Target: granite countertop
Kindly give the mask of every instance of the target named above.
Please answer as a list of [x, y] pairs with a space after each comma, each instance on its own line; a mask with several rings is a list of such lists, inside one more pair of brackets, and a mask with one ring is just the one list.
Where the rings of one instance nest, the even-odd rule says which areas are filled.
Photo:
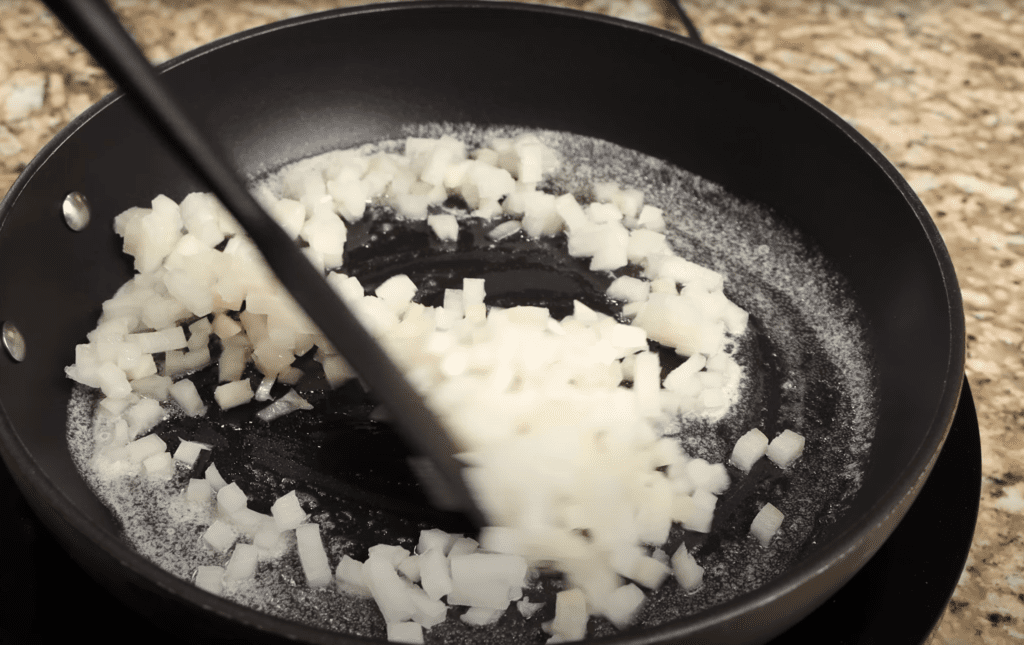
[[[963, 292], [968, 337], [967, 372], [975, 397], [981, 428], [983, 479], [980, 517], [966, 568], [929, 645], [1014, 642], [1024, 639], [1024, 388], [1021, 350], [1024, 345], [1024, 69], [1024, 4], [1019, 1], [929, 2], [924, 0], [901, 2], [774, 0], [690, 0], [684, 5], [707, 42], [762, 67], [808, 92], [858, 128], [902, 171], [931, 213], [952, 255]], [[0, 190], [5, 193], [26, 164], [69, 120], [113, 89], [113, 85], [35, 0], [7, 0], [0, 5]], [[310, 11], [363, 3], [342, 1], [198, 0], [121, 0], [116, 7], [152, 60], [162, 61], [221, 36]], [[548, 3], [595, 11], [681, 32], [681, 24], [665, 0], [544, 0]]]

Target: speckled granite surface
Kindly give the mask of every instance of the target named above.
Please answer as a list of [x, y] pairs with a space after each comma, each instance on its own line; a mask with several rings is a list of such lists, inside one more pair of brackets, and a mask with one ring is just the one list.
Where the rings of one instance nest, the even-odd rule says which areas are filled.
[[[690, 0], [684, 4], [707, 42], [759, 65], [808, 92], [855, 125], [901, 169], [932, 214], [950, 250], [963, 288], [968, 336], [967, 374], [973, 387], [980, 419], [984, 479], [979, 522], [968, 564], [948, 608], [928, 645], [1008, 643], [1024, 640], [1024, 391], [1022, 351], [1024, 344], [1024, 86], [1024, 2], [871, 2], [852, 0], [831, 2]], [[4, 0], [0, 5], [0, 191], [6, 192], [26, 163], [69, 120], [112, 89], [111, 83], [34, 0]], [[242, 0], [122, 1], [115, 5], [154, 62], [167, 59], [220, 36], [309, 11], [361, 3]], [[596, 11], [678, 31], [682, 27], [665, 0], [545, 0], [550, 3]]]

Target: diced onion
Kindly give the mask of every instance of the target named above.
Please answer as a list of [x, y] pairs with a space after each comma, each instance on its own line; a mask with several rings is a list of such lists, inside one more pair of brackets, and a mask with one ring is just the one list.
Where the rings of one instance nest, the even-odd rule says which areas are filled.
[[750, 531], [758, 540], [762, 546], [767, 547], [770, 543], [772, 538], [781, 526], [784, 516], [775, 506], [770, 503], [766, 503], [755, 517], [750, 527]]
[[[264, 188], [256, 196], [373, 335], [390, 351], [465, 449], [467, 483], [493, 525], [481, 531], [481, 542], [436, 530], [422, 531], [415, 555], [396, 545], [375, 545], [363, 564], [345, 555], [333, 572], [319, 532], [292, 491], [275, 501], [268, 516], [249, 508], [246, 494], [209, 465], [204, 479], [190, 479], [185, 499], [205, 509], [216, 492], [217, 516], [201, 538], [214, 552], [225, 554], [238, 542], [225, 569], [200, 566], [195, 584], [214, 593], [253, 577], [259, 559], [284, 551], [292, 534], [308, 584], [373, 597], [386, 621], [390, 641], [423, 642], [423, 630], [446, 620], [448, 605], [468, 606], [460, 620], [476, 627], [494, 623], [513, 600], [527, 619], [539, 606], [522, 599], [530, 568], [543, 564], [565, 573], [568, 588], [557, 595], [552, 642], [581, 640], [591, 614], [603, 615], [621, 630], [633, 622], [644, 601], [643, 587], [657, 590], [671, 574], [688, 591], [698, 588], [703, 571], [682, 546], [670, 560], [662, 550], [674, 521], [690, 531], [709, 532], [718, 496], [731, 485], [725, 466], [686, 456], [675, 439], [663, 436], [669, 416], [727, 408], [740, 371], [725, 340], [746, 330], [747, 314], [723, 295], [724, 276], [676, 255], [668, 241], [662, 209], [644, 202], [643, 192], [608, 182], [593, 185], [594, 202], [581, 205], [572, 194], [552, 195], [537, 186], [558, 163], [554, 153], [533, 135], [495, 139], [468, 156], [464, 144], [453, 139], [408, 138], [405, 153], [347, 154], [325, 166], [284, 172], [280, 194]], [[329, 386], [338, 387], [357, 375], [274, 279], [254, 245], [214, 197], [193, 192], [179, 205], [163, 196], [115, 217], [115, 228], [140, 273], [104, 305], [100, 324], [78, 348], [68, 376], [103, 391], [102, 413], [117, 420], [102, 458], [125, 461], [152, 477], [170, 478], [174, 463], [161, 438], [147, 433], [168, 415], [158, 401], [172, 398], [189, 417], [203, 415], [207, 407], [187, 373], [211, 365], [211, 334], [220, 350], [215, 401], [225, 411], [253, 400], [270, 401], [273, 384], [296, 385], [305, 374], [292, 362], [313, 350]], [[399, 219], [422, 222], [442, 242], [458, 241], [460, 220], [445, 201], [451, 193], [462, 197], [472, 217], [495, 221], [486, 236], [495, 243], [523, 231], [532, 239], [565, 234], [569, 256], [588, 259], [591, 271], [611, 272], [635, 265], [613, 280], [606, 295], [621, 302], [624, 323], [575, 301], [572, 315], [558, 322], [542, 307], [488, 308], [484, 280], [467, 276], [460, 288], [445, 289], [442, 307], [428, 307], [417, 300], [418, 286], [406, 275], [391, 276], [369, 295], [358, 279], [333, 271], [343, 265], [349, 224], [362, 219], [371, 200], [391, 207]], [[763, 453], [784, 469], [803, 452], [803, 438], [787, 430], [770, 443], [756, 430], [737, 441], [731, 461], [746, 472]], [[264, 423], [313, 406], [293, 389], [256, 414]], [[768, 504], [750, 529], [765, 545], [778, 528]], [[651, 340], [687, 358], [662, 380], [661, 359]], [[183, 439], [173, 459], [194, 466], [203, 445]], [[262, 376], [254, 393], [246, 368], [251, 362]]]
[[223, 589], [223, 580], [225, 572], [225, 568], [218, 566], [199, 566], [195, 578], [195, 585], [201, 589], [215, 595], [220, 595]]
[[328, 585], [333, 578], [329, 565], [327, 555], [323, 546], [318, 524], [304, 524], [296, 527], [295, 531], [299, 558], [309, 586], [315, 588]]
[[768, 447], [769, 443], [767, 438], [760, 430], [755, 428], [749, 431], [737, 440], [730, 458], [730, 462], [737, 467], [746, 472], [750, 471], [754, 463], [764, 455]]
[[283, 531], [296, 528], [307, 518], [306, 514], [302, 509], [294, 490], [277, 499], [271, 508], [271, 513], [279, 529]]
[[225, 582], [230, 583], [235, 583], [252, 577], [255, 572], [258, 560], [258, 555], [257, 548], [250, 544], [237, 544], [225, 569], [224, 578]]
[[387, 638], [389, 642], [419, 644], [424, 643], [422, 628], [419, 624], [412, 622], [389, 623], [387, 625]]
[[802, 455], [804, 447], [805, 441], [804, 437], [792, 431], [787, 429], [774, 438], [767, 447], [766, 456], [781, 468], [786, 468]]
[[310, 410], [314, 408], [293, 389], [291, 389], [279, 399], [256, 414], [263, 422], [269, 422], [288, 414], [297, 410]]
[[238, 537], [237, 533], [229, 524], [218, 519], [213, 522], [203, 535], [203, 540], [209, 547], [218, 552], [224, 553], [234, 544]]

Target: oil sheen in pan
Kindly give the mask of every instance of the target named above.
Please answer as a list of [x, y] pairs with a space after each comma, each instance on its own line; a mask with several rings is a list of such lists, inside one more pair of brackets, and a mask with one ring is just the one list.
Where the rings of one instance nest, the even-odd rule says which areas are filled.
[[[736, 353], [744, 373], [739, 403], [721, 420], [680, 420], [678, 437], [687, 453], [715, 462], [726, 461], [737, 438], [755, 426], [771, 437], [788, 427], [808, 438], [804, 456], [785, 472], [762, 458], [748, 476], [729, 466], [733, 484], [719, 499], [712, 531], [706, 535], [674, 529], [665, 548], [670, 554], [683, 541], [705, 569], [704, 587], [687, 595], [671, 580], [649, 597], [636, 625], [656, 625], [726, 601], [765, 584], [801, 558], [828, 531], [860, 486], [875, 424], [875, 396], [870, 358], [856, 306], [825, 259], [777, 214], [729, 195], [723, 188], [656, 159], [594, 138], [540, 131], [541, 139], [560, 153], [563, 165], [545, 187], [587, 199], [592, 182], [609, 181], [643, 190], [646, 202], [665, 208], [670, 241], [681, 256], [725, 274], [725, 294], [751, 314], [750, 325]], [[333, 565], [345, 554], [362, 560], [369, 546], [384, 542], [412, 548], [421, 528], [468, 529], [458, 517], [430, 511], [404, 463], [405, 450], [386, 427], [371, 417], [373, 406], [354, 382], [332, 393], [312, 378], [298, 387], [316, 409], [289, 415], [269, 425], [253, 420], [260, 403], [221, 412], [213, 404], [208, 419], [171, 418], [156, 429], [172, 452], [182, 438], [213, 444], [212, 458], [225, 479], [239, 483], [255, 510], [266, 513], [275, 498], [295, 488], [320, 527]], [[585, 263], [567, 257], [559, 240], [538, 247], [519, 238], [492, 245], [481, 226], [463, 226], [455, 248], [440, 245], [422, 225], [399, 225], [383, 215], [350, 231], [345, 269], [371, 289], [391, 275], [405, 272], [422, 288], [424, 304], [437, 304], [445, 287], [459, 287], [463, 276], [487, 278], [488, 304], [537, 304], [549, 306], [557, 318], [569, 313], [573, 297], [608, 313], [613, 309], [602, 293], [611, 277], [589, 272]], [[122, 524], [125, 541], [166, 570], [188, 581], [198, 566], [225, 562], [200, 545], [203, 530], [178, 495], [188, 474], [166, 485], [130, 480], [103, 481], [87, 468], [92, 444], [91, 419], [97, 396], [80, 386], [69, 404], [69, 441], [79, 469]], [[306, 587], [294, 548], [279, 560], [262, 563], [254, 582], [226, 595], [238, 602], [279, 617], [354, 635], [384, 637], [384, 623], [373, 601]], [[483, 632], [452, 618], [427, 633], [446, 642], [543, 643], [540, 623], [551, 619], [555, 606], [551, 602], [528, 621], [512, 610]], [[430, 124], [408, 129], [409, 136], [456, 136], [473, 148], [495, 136], [515, 136], [525, 130]], [[747, 533], [752, 519], [766, 501], [785, 513], [785, 524], [767, 549]], [[530, 601], [551, 600], [561, 583], [544, 575], [523, 593]], [[204, 400], [211, 401], [215, 375], [194, 377]], [[604, 620], [591, 619], [590, 635], [614, 634], [617, 630]], [[201, 477], [209, 456], [192, 472]]]

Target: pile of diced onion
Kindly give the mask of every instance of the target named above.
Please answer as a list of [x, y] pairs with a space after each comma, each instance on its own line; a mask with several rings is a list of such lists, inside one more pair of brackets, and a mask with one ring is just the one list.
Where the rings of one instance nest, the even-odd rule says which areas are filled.
[[[386, 620], [390, 640], [422, 643], [423, 631], [446, 619], [448, 605], [470, 607], [461, 620], [478, 626], [495, 622], [514, 600], [520, 612], [532, 614], [538, 606], [522, 596], [532, 570], [560, 571], [566, 582], [547, 628], [553, 643], [582, 639], [590, 616], [603, 616], [620, 628], [630, 625], [645, 601], [644, 589], [656, 590], [673, 574], [679, 585], [691, 591], [701, 586], [703, 570], [683, 545], [670, 556], [662, 550], [674, 522], [687, 531], [709, 532], [718, 496], [731, 485], [725, 466], [685, 455], [677, 438], [666, 436], [677, 416], [720, 411], [732, 403], [727, 385], [739, 379], [739, 367], [727, 350], [729, 337], [744, 334], [748, 314], [724, 297], [722, 275], [676, 256], [665, 238], [662, 209], [644, 203], [641, 191], [596, 183], [591, 204], [536, 189], [557, 163], [555, 153], [530, 134], [513, 139], [498, 139], [468, 154], [465, 144], [452, 138], [407, 140], [404, 153], [344, 151], [284, 173], [279, 193], [263, 188], [257, 196], [370, 331], [380, 340], [463, 447], [467, 483], [491, 523], [476, 540], [435, 530], [422, 533], [416, 552], [379, 544], [362, 564], [346, 556], [331, 569], [317, 524], [309, 523], [294, 492], [276, 501], [269, 516], [249, 509], [244, 491], [221, 478], [214, 466], [188, 484], [186, 499], [215, 513], [203, 541], [215, 552], [231, 555], [224, 567], [198, 567], [195, 584], [216, 594], [253, 576], [260, 559], [281, 555], [293, 536], [309, 584], [373, 597]], [[170, 480], [177, 462], [189, 468], [205, 446], [184, 439], [173, 456], [153, 430], [177, 406], [185, 415], [203, 415], [211, 403], [227, 409], [255, 400], [269, 403], [258, 415], [265, 421], [311, 406], [293, 388], [274, 402], [270, 390], [276, 383], [295, 385], [304, 375], [292, 362], [312, 350], [334, 388], [356, 375], [273, 278], [253, 244], [214, 197], [194, 192], [179, 204], [161, 195], [147, 208], [130, 208], [114, 220], [138, 273], [110, 299], [67, 375], [101, 391], [93, 465], [100, 470]], [[466, 217], [493, 222], [492, 241], [523, 232], [530, 238], [565, 235], [570, 256], [589, 258], [592, 271], [613, 271], [635, 264], [643, 277], [617, 276], [607, 295], [622, 304], [620, 321], [575, 302], [572, 315], [556, 321], [544, 307], [487, 307], [485, 281], [467, 275], [460, 289], [446, 289], [442, 307], [427, 307], [417, 301], [417, 286], [405, 275], [394, 275], [368, 294], [358, 279], [343, 273], [348, 225], [364, 217], [371, 202], [389, 206], [401, 220], [426, 220], [433, 235], [452, 242]], [[784, 469], [803, 452], [803, 437], [787, 430], [771, 441], [756, 428], [738, 440], [730, 461], [745, 472], [764, 454]], [[220, 349], [214, 401], [203, 401], [188, 374], [213, 365], [211, 345]], [[751, 533], [765, 546], [782, 524], [782, 513], [767, 503], [752, 524]], [[659, 357], [648, 340], [673, 349], [686, 359], [662, 379]], [[451, 194], [462, 196], [468, 211], [442, 206]], [[252, 381], [243, 374], [251, 362], [262, 376]]]

